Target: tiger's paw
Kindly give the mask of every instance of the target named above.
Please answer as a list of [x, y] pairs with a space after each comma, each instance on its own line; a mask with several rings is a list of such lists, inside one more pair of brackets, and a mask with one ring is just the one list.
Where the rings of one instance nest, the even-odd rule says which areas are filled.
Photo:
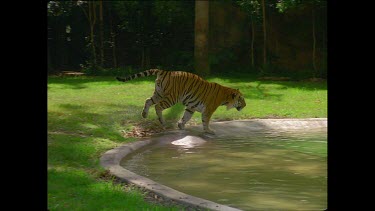
[[210, 134], [215, 135], [215, 131], [210, 129], [205, 129], [204, 132]]
[[142, 114], [141, 114], [143, 118], [146, 118], [148, 114], [148, 112], [142, 111]]
[[185, 125], [183, 123], [179, 122], [178, 121], [178, 125], [179, 129], [183, 130], [185, 127]]

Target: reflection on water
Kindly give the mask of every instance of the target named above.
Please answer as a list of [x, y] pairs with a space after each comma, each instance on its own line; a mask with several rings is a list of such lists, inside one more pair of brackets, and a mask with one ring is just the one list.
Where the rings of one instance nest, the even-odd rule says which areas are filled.
[[253, 132], [246, 137], [227, 138], [221, 137], [204, 141], [194, 147], [186, 147], [182, 145], [164, 144], [158, 144], [151, 146], [123, 161], [121, 165], [136, 173], [185, 193], [245, 210], [323, 210], [327, 208], [327, 139], [326, 128], [313, 131], [305, 132], [277, 132], [273, 131]]

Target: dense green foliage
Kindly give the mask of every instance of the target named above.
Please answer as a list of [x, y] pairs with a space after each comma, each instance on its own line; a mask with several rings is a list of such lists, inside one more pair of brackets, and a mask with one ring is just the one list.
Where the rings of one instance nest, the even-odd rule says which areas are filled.
[[[120, 68], [143, 70], [155, 67], [172, 70], [181, 70], [199, 73], [200, 70], [194, 70], [194, 17], [195, 8], [194, 1], [53, 1], [49, 1], [47, 5], [48, 13], [48, 60], [49, 72], [53, 73], [65, 70], [84, 70], [89, 73], [97, 75], [106, 72], [110, 75], [115, 75], [110, 71]], [[263, 65], [262, 11], [260, 1], [254, 0], [222, 0], [210, 2], [209, 60], [212, 74], [228, 71], [259, 73], [267, 75], [290, 75], [297, 74], [306, 77], [326, 77], [327, 68], [326, 27], [326, 2], [319, 0], [310, 1], [278, 0], [265, 0], [267, 13], [267, 30], [269, 31], [266, 42], [267, 50], [267, 65]], [[315, 32], [313, 41], [311, 32], [312, 28], [311, 7], [315, 10]], [[95, 68], [93, 64], [94, 56], [96, 61]], [[92, 26], [93, 32], [89, 33]]]

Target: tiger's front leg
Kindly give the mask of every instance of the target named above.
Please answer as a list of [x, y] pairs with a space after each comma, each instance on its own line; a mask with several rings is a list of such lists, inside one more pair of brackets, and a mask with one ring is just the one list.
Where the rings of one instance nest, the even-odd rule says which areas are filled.
[[194, 113], [195, 112], [191, 110], [187, 108], [186, 107], [184, 114], [182, 118], [178, 123], [179, 130], [180, 128], [181, 130], [185, 128], [186, 121], [187, 123], [190, 120]]
[[207, 133], [212, 134], [214, 135], [215, 133], [216, 132], [211, 129], [210, 130], [209, 123], [209, 122], [213, 113], [214, 112], [210, 112], [204, 111], [202, 113], [202, 118], [203, 130]]
[[144, 109], [143, 107], [142, 113], [143, 114], [141, 114], [143, 118], [146, 118], [147, 117], [150, 106], [154, 104], [152, 98], [153, 97], [149, 98], [145, 101]]

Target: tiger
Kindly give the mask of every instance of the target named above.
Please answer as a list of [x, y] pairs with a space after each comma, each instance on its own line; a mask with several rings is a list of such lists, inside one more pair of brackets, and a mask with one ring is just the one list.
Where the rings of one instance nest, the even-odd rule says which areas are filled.
[[141, 114], [143, 118], [147, 118], [148, 113], [150, 106], [155, 105], [155, 110], [159, 121], [165, 130], [165, 121], [162, 115], [162, 111], [180, 102], [186, 107], [182, 117], [178, 122], [178, 128], [182, 130], [185, 129], [185, 125], [191, 118], [195, 112], [200, 112], [203, 126], [203, 131], [210, 134], [215, 134], [215, 131], [209, 127], [209, 122], [213, 114], [219, 106], [226, 106], [227, 110], [235, 108], [240, 112], [246, 105], [243, 94], [239, 90], [223, 86], [214, 82], [209, 82], [195, 74], [189, 72], [179, 71], [169, 71], [157, 69], [150, 69], [124, 78], [120, 77], [116, 77], [117, 80], [124, 82], [141, 77], [145, 77], [153, 75], [157, 75], [155, 82], [155, 89], [153, 95], [145, 101], [144, 107]]

